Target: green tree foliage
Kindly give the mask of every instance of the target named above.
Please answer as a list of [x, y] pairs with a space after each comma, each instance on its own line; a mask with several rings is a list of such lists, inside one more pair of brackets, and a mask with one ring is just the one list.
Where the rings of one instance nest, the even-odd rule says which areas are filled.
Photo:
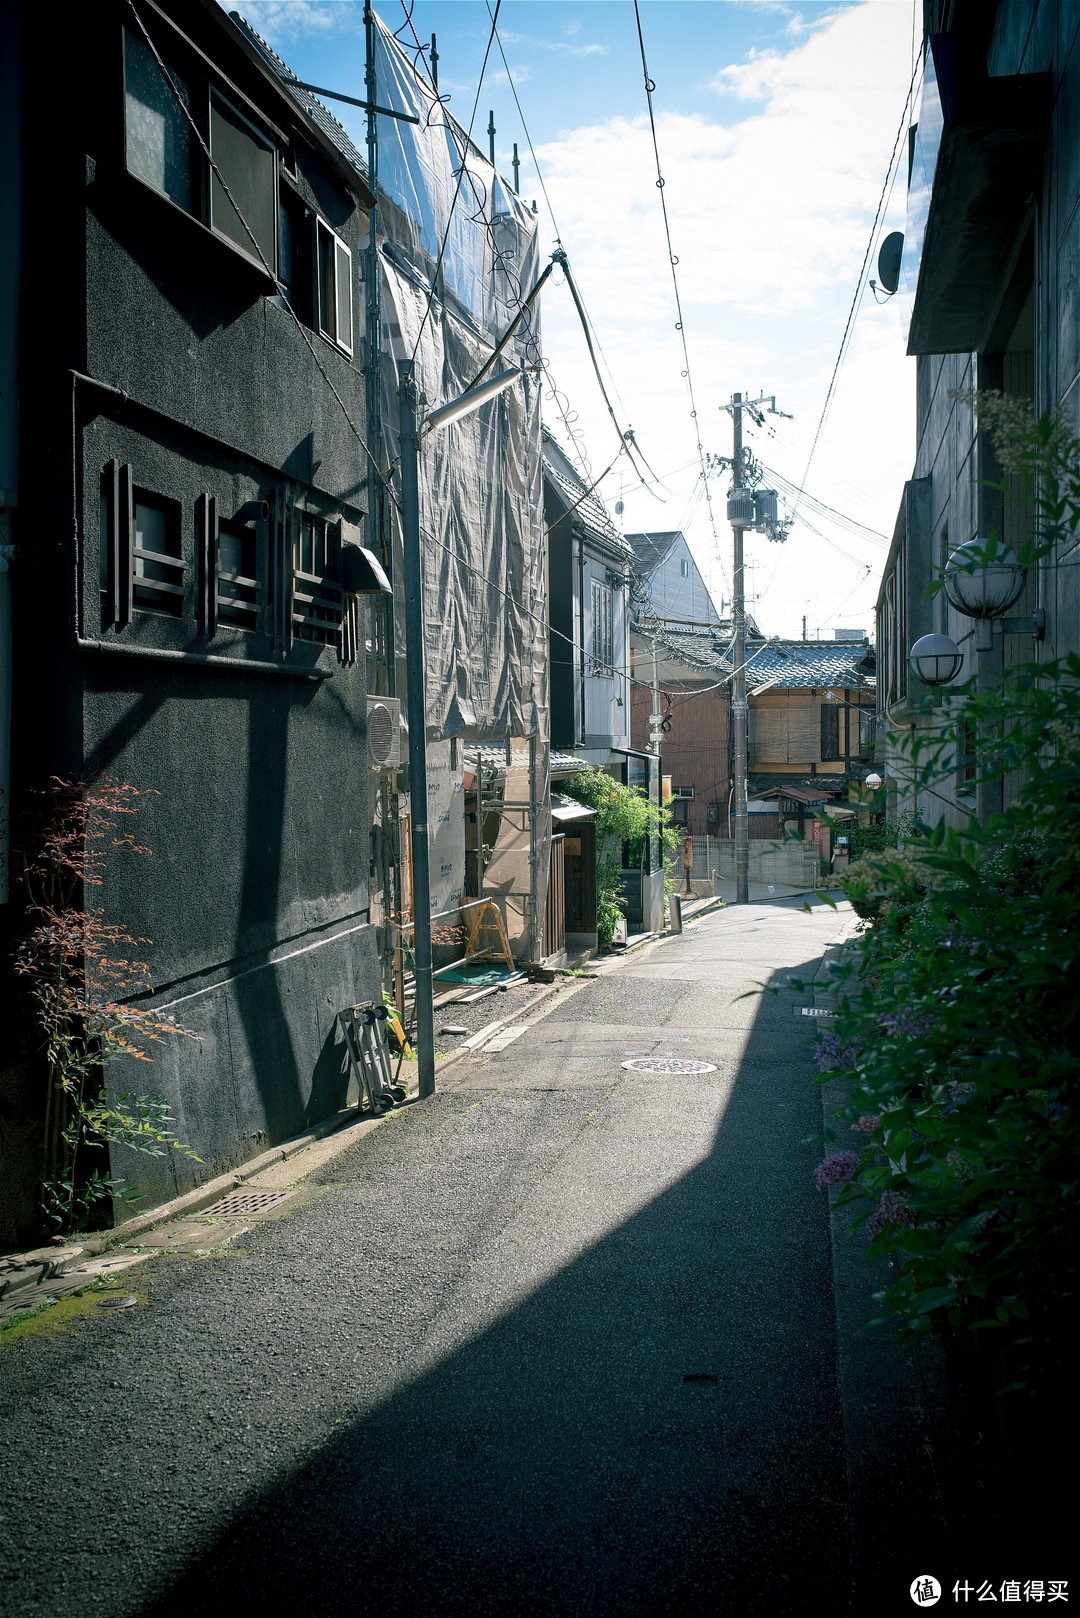
[[599, 768], [590, 768], [581, 772], [564, 783], [562, 790], [575, 801], [596, 811], [597, 861], [597, 920], [598, 942], [602, 948], [609, 948], [625, 905], [619, 893], [620, 873], [625, 868], [636, 868], [644, 865], [649, 837], [656, 836], [660, 838], [665, 869], [678, 841], [677, 828], [671, 827], [668, 806], [657, 809], [640, 788], [628, 787]]
[[105, 1167], [110, 1142], [158, 1157], [171, 1150], [201, 1161], [175, 1137], [167, 1104], [158, 1096], [139, 1094], [108, 1095], [103, 1066], [118, 1055], [149, 1063], [149, 1044], [188, 1032], [133, 1000], [151, 987], [148, 965], [137, 956], [148, 943], [109, 920], [88, 899], [101, 886], [108, 860], [148, 853], [129, 827], [143, 792], [128, 784], [105, 779], [92, 784], [54, 778], [41, 793], [27, 833], [23, 864], [27, 926], [15, 947], [14, 966], [27, 991], [46, 1071], [41, 1211], [48, 1227], [65, 1234], [93, 1223], [124, 1187]]

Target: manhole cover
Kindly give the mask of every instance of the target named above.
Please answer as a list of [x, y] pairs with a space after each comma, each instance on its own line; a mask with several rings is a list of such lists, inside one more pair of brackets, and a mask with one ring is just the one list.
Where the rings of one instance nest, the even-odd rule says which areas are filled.
[[620, 1065], [625, 1069], [638, 1072], [664, 1074], [701, 1074], [718, 1070], [715, 1064], [695, 1059], [668, 1057], [648, 1057], [625, 1061]]
[[286, 1191], [244, 1191], [229, 1194], [204, 1211], [204, 1217], [239, 1217], [265, 1213], [290, 1197], [293, 1193]]

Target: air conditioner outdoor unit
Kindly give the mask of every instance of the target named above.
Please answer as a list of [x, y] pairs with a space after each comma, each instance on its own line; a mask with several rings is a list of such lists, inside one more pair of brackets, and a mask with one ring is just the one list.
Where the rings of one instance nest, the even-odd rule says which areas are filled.
[[396, 770], [404, 763], [407, 748], [407, 735], [401, 712], [401, 705], [398, 699], [386, 696], [369, 696], [367, 700], [367, 749], [371, 768], [381, 771]]

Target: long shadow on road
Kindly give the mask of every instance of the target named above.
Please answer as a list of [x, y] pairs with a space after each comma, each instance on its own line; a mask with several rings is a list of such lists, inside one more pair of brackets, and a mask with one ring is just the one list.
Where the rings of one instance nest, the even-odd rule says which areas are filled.
[[[455, 1337], [421, 1347], [411, 1380], [354, 1420], [248, 1508], [146, 1614], [151, 1618], [222, 1610], [274, 1613], [629, 1615], [843, 1613], [850, 1603], [847, 1521], [826, 1205], [812, 1185], [821, 1109], [809, 1058], [807, 1025], [787, 995], [758, 1001], [734, 1083], [722, 1073], [664, 1082], [613, 1068], [607, 1101], [580, 1089], [580, 1128], [530, 1205], [462, 1254], [450, 1314], [459, 1316]], [[649, 1162], [628, 1163], [616, 1150], [639, 1095], [642, 1108], [679, 1108], [690, 1120], [708, 1108], [718, 1122], [710, 1151], [708, 1128], [667, 1185], [633, 1211], [632, 1180], [648, 1186]], [[395, 1125], [401, 1175], [417, 1172], [409, 1141], [428, 1140], [423, 1108]], [[542, 1279], [524, 1289], [514, 1281], [515, 1254], [535, 1252]], [[457, 1196], [464, 1220], [481, 1192], [463, 1171]], [[527, 1088], [505, 1104], [528, 1104]]]

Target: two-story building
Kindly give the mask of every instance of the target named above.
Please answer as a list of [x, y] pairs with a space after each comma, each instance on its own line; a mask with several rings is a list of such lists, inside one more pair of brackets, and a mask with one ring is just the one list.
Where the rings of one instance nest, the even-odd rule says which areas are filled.
[[[110, 854], [98, 894], [105, 921], [146, 942], [154, 990], [136, 1001], [194, 1034], [157, 1044], [149, 1069], [121, 1060], [105, 1068], [112, 1089], [158, 1093], [170, 1106], [177, 1133], [204, 1161], [114, 1151], [112, 1166], [152, 1204], [293, 1134], [346, 1102], [337, 1012], [381, 991], [369, 886], [372, 860], [370, 774], [356, 764], [365, 739], [371, 557], [366, 552], [366, 436], [360, 265], [372, 199], [359, 158], [328, 114], [316, 119], [283, 87], [244, 31], [219, 6], [187, 0], [103, 4], [63, 14], [20, 6], [6, 8], [4, 132], [9, 173], [2, 244], [7, 352], [4, 374], [4, 501], [11, 517], [3, 687], [11, 703], [10, 784], [14, 819], [50, 777], [126, 782], [144, 793], [135, 830], [148, 856]], [[20, 883], [20, 832], [12, 833], [9, 917], [35, 900]], [[63, 243], [63, 297], [40, 263], [43, 242]], [[42, 72], [63, 115], [41, 139]], [[0, 1240], [25, 1234], [25, 1198]], [[43, 1097], [23, 1087], [30, 1129]], [[10, 388], [18, 375], [17, 455]]]

